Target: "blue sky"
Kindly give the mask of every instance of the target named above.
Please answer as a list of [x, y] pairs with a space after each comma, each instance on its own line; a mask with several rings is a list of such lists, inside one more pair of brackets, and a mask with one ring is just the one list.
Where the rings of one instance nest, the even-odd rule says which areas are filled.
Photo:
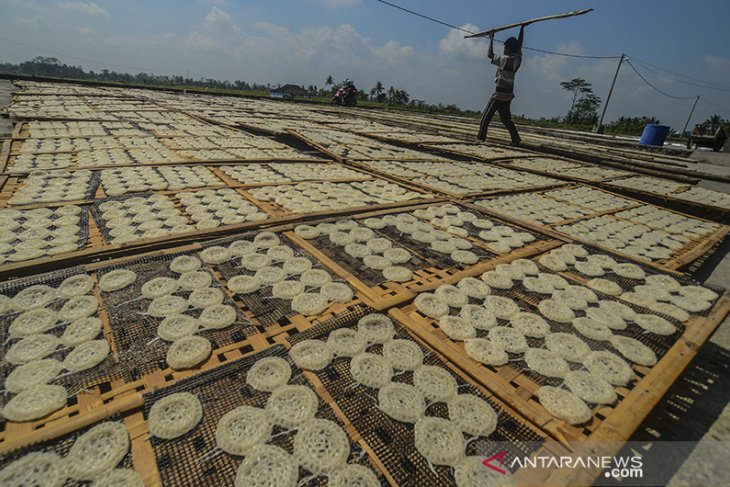
[[[367, 91], [378, 81], [407, 90], [415, 98], [480, 110], [491, 93], [494, 71], [487, 61], [484, 40], [464, 40], [461, 33], [385, 6], [375, 0], [128, 0], [106, 1], [0, 0], [0, 61], [17, 62], [39, 55], [55, 55], [63, 61], [97, 70], [106, 68], [132, 72], [142, 71], [277, 84], [292, 83], [321, 85], [330, 73], [337, 81], [349, 77]], [[727, 22], [730, 18], [730, 0], [619, 0], [590, 2], [562, 0], [514, 0], [501, 2], [489, 0], [392, 0], [392, 2], [473, 31], [524, 19], [585, 8], [596, 10], [585, 16], [528, 26], [524, 45], [540, 49], [586, 55], [610, 56], [628, 53], [641, 73], [660, 89], [677, 96], [702, 96], [693, 121], [697, 122], [716, 112], [730, 119], [730, 58]], [[570, 98], [558, 83], [580, 76], [592, 83], [596, 93], [604, 99], [618, 60], [577, 59], [526, 51], [523, 67], [518, 74], [513, 112], [534, 117], [563, 115], [569, 107]], [[627, 116], [652, 115], [681, 130], [694, 100], [667, 99], [642, 82], [628, 65], [623, 65], [606, 120]], [[652, 72], [641, 61], [726, 87], [723, 91], [682, 84], [674, 77]]]

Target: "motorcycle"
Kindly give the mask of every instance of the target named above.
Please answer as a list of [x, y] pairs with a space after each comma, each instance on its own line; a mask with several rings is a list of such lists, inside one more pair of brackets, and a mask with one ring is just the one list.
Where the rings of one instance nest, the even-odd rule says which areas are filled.
[[332, 105], [343, 106], [348, 106], [353, 107], [357, 105], [358, 90], [353, 86], [343, 86], [337, 90], [337, 91], [333, 96], [331, 101]]

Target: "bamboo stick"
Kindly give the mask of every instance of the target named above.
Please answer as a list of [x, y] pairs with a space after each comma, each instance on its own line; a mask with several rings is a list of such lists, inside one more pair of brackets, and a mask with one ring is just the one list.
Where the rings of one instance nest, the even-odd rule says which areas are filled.
[[510, 29], [515, 27], [524, 26], [534, 23], [544, 21], [564, 18], [581, 15], [591, 12], [594, 9], [584, 9], [586, 10], [573, 11], [562, 14], [553, 15], [532, 19], [494, 28], [493, 29], [475, 34], [464, 36], [466, 38], [485, 37], [492, 33]]

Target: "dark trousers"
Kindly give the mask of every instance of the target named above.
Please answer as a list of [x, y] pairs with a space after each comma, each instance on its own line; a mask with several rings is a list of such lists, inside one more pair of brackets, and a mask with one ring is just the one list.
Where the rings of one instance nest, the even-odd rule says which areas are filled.
[[481, 120], [479, 132], [477, 138], [483, 142], [486, 138], [487, 129], [496, 111], [499, 112], [500, 119], [510, 133], [512, 144], [519, 144], [521, 139], [517, 131], [516, 127], [512, 121], [510, 108], [511, 104], [511, 100], [497, 100], [491, 97], [484, 111]]

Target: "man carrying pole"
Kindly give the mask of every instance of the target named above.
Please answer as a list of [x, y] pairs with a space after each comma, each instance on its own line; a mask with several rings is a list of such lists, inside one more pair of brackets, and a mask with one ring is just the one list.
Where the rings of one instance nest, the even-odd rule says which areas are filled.
[[510, 37], [505, 41], [503, 55], [496, 56], [493, 49], [494, 31], [488, 33], [490, 39], [488, 53], [491, 63], [497, 66], [497, 71], [495, 81], [495, 89], [483, 113], [477, 138], [481, 141], [485, 141], [488, 126], [496, 112], [499, 112], [500, 119], [509, 132], [512, 146], [519, 146], [521, 139], [511, 118], [511, 102], [514, 97], [514, 84], [515, 74], [521, 65], [522, 57], [522, 45], [524, 37], [524, 25], [520, 25], [519, 38]]
[[[511, 102], [514, 97], [514, 77], [521, 64], [522, 58], [522, 47], [524, 36], [524, 27], [533, 23], [582, 15], [592, 11], [592, 9], [585, 9], [566, 13], [536, 18], [496, 28], [486, 31], [465, 36], [465, 38], [472, 38], [489, 36], [490, 40], [488, 54], [492, 64], [497, 66], [496, 82], [495, 90], [488, 103], [483, 113], [477, 138], [481, 141], [485, 141], [488, 126], [495, 113], [499, 111], [500, 119], [510, 133], [511, 145], [520, 146], [521, 140], [516, 128], [512, 121], [510, 108]], [[509, 37], [504, 44], [504, 51], [502, 56], [496, 56], [493, 49], [494, 33], [513, 28], [520, 26], [519, 38]]]

